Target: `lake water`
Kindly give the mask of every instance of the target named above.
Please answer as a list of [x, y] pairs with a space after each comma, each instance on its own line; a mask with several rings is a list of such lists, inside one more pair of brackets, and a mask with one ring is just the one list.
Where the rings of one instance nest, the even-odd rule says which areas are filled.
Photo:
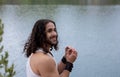
[[64, 53], [64, 48], [69, 45], [75, 47], [78, 52], [78, 57], [75, 63], [74, 62], [74, 67], [72, 72], [69, 77], [120, 77], [120, 25], [120, 7], [119, 5], [109, 6], [89, 6], [69, 5], [1, 5], [0, 8], [0, 19], [1, 17], [3, 24], [4, 22], [4, 29], [3, 40], [2, 44], [4, 45], [4, 51], [8, 51], [10, 56], [9, 57], [9, 64], [14, 63], [15, 65], [16, 74], [15, 77], [26, 77], [25, 70], [25, 66], [27, 59], [22, 53], [24, 44], [28, 37], [31, 32], [33, 26], [35, 22], [39, 19], [46, 18], [54, 20], [56, 23], [59, 36], [59, 49], [57, 52], [53, 52], [57, 62], [59, 62], [61, 59]]

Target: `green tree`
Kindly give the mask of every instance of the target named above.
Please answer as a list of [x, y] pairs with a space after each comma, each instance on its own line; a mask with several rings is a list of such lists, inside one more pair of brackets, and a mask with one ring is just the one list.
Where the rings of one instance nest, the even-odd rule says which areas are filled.
[[8, 63], [9, 62], [8, 59], [9, 55], [7, 51], [5, 51], [5, 53], [2, 52], [4, 47], [2, 44], [1, 46], [2, 38], [3, 40], [2, 36], [4, 32], [3, 30], [4, 28], [4, 24], [3, 26], [2, 21], [0, 18], [0, 77], [13, 77], [16, 73], [14, 70], [14, 64], [12, 64], [9, 68]]

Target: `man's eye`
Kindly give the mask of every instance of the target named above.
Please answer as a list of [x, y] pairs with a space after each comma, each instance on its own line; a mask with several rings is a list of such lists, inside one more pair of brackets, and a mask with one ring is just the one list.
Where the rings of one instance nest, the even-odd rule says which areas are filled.
[[48, 29], [48, 32], [52, 32], [51, 28], [49, 31]]

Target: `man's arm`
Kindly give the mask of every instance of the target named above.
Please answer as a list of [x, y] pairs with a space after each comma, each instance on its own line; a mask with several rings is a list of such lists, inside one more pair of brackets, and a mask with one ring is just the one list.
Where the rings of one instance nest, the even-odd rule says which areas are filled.
[[[38, 64], [39, 68], [38, 66], [39, 70], [39, 74], [43, 77], [69, 77], [70, 72], [72, 71], [73, 65], [72, 63], [76, 60], [77, 56], [77, 53], [75, 49], [70, 47], [69, 46], [66, 50], [66, 55], [65, 55], [67, 62], [64, 69], [63, 70], [64, 64], [62, 64], [62, 61], [60, 65], [59, 64], [59, 70], [62, 71], [61, 74], [59, 74], [57, 66], [53, 58], [48, 56], [44, 57], [42, 61], [43, 62], [41, 62]], [[60, 68], [61, 66], [62, 68], [61, 70]]]
[[64, 70], [66, 65], [67, 64], [64, 64], [61, 60], [58, 64], [58, 71], [60, 75]]
[[42, 77], [69, 77], [70, 72], [68, 70], [64, 70], [60, 75], [57, 69], [57, 67], [55, 62], [51, 57], [47, 57], [45, 58], [44, 59], [42, 62], [39, 63], [38, 69], [39, 67], [39, 72]]
[[[73, 63], [75, 60], [77, 56], [77, 52], [74, 48], [67, 46], [65, 49], [65, 54], [61, 60], [58, 64], [58, 71], [60, 75], [64, 70], [66, 66], [66, 64], [67, 62]], [[68, 58], [69, 58], [69, 59], [68, 60]], [[73, 62], [71, 62], [71, 61], [72, 61]]]

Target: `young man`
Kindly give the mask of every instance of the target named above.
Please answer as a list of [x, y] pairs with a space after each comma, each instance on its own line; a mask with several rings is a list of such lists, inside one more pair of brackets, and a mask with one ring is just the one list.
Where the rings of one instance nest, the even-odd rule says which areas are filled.
[[42, 20], [38, 20], [35, 24], [33, 28], [32, 32], [29, 38], [24, 47], [24, 51], [26, 55], [28, 58], [27, 64], [26, 65], [26, 69], [27, 77], [69, 77], [69, 75], [72, 70], [73, 66], [73, 62], [76, 60], [77, 56], [77, 51], [73, 48], [69, 46], [68, 45], [65, 49], [65, 54], [58, 65], [56, 63], [51, 52], [52, 49], [54, 48], [56, 51], [58, 48], [58, 36], [56, 28], [56, 25], [54, 21], [47, 19], [40, 19]]

